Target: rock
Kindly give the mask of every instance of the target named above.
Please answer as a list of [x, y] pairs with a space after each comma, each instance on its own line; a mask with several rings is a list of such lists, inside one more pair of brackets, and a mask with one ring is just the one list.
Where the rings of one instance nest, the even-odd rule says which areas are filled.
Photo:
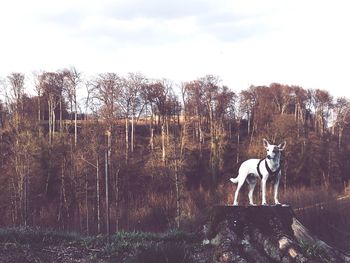
[[[212, 209], [208, 221], [204, 227], [204, 239], [203, 243], [206, 248], [196, 254], [196, 258], [204, 258], [199, 255], [204, 251], [208, 257], [208, 251], [212, 251], [211, 258], [200, 262], [215, 262], [220, 263], [243, 262], [257, 262], [261, 263], [276, 262], [281, 262], [285, 263], [294, 262], [350, 262], [348, 255], [335, 250], [327, 245], [323, 242], [314, 238], [301, 223], [297, 220], [291, 206], [217, 206]], [[322, 252], [322, 256], [312, 255], [307, 253], [307, 249], [303, 248], [301, 244], [305, 244], [306, 241], [313, 245], [319, 245]]]

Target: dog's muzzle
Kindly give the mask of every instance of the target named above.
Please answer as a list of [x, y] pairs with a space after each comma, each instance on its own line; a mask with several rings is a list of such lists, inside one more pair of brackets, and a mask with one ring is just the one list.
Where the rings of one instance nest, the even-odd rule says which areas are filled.
[[267, 159], [271, 159], [273, 158], [269, 155], [267, 155]]

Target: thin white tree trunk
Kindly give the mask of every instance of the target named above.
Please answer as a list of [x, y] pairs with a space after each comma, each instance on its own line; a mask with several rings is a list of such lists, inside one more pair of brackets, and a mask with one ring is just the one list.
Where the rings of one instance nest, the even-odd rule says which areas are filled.
[[106, 231], [108, 243], [110, 240], [110, 217], [109, 198], [109, 173], [110, 167], [111, 147], [111, 137], [110, 130], [107, 134], [107, 149], [105, 153], [105, 192], [106, 212]]
[[63, 127], [62, 112], [62, 99], [60, 96], [59, 108], [60, 106], [60, 117], [59, 115], [60, 119], [59, 122], [60, 130], [60, 134], [61, 136], [63, 131]]
[[132, 104], [132, 109], [131, 124], [131, 151], [133, 154], [134, 148], [134, 111], [133, 106]]
[[49, 134], [49, 145], [51, 145], [51, 137], [52, 123], [51, 125], [52, 119], [52, 115], [51, 104], [52, 103], [48, 102], [48, 114], [49, 114], [48, 118]]
[[76, 147], [77, 143], [77, 106], [76, 95], [74, 95], [75, 110], [74, 125], [74, 144]]
[[126, 163], [128, 163], [129, 151], [129, 111], [127, 108], [127, 111], [125, 119], [125, 157]]
[[165, 143], [165, 127], [164, 122], [163, 120], [161, 127], [162, 144], [162, 160], [165, 165], [166, 156]]
[[101, 232], [101, 220], [100, 203], [100, 185], [99, 168], [99, 159], [97, 155], [96, 162], [96, 193], [97, 211], [97, 231], [99, 235]]
[[55, 123], [56, 121], [54, 109], [53, 108], [52, 115], [52, 119], [53, 117], [52, 124], [53, 127], [52, 128], [52, 143], [54, 141], [55, 127]]

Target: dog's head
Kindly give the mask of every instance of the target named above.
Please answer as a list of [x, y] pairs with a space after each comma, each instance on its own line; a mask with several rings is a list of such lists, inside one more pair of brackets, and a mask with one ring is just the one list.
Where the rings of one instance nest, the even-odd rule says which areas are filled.
[[275, 158], [280, 156], [281, 151], [283, 151], [284, 150], [286, 145], [286, 141], [278, 145], [273, 145], [269, 143], [266, 139], [263, 139], [263, 144], [267, 152], [267, 158], [270, 159], [275, 159]]

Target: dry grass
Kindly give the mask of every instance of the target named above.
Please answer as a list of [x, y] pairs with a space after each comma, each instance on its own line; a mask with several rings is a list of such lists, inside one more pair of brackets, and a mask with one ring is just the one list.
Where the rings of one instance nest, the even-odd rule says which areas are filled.
[[[317, 236], [330, 244], [347, 251], [350, 244], [350, 198], [345, 198], [338, 200], [339, 196], [344, 196], [349, 194], [350, 190], [348, 188], [344, 193], [331, 188], [317, 187], [312, 188], [302, 187], [289, 188], [285, 193], [282, 189], [279, 197], [281, 202], [292, 205], [298, 219]], [[143, 197], [142, 202], [134, 202], [130, 215], [130, 222], [134, 230], [153, 231], [161, 231], [175, 227], [176, 205], [176, 196], [172, 192], [164, 194], [151, 193]], [[222, 184], [214, 192], [201, 188], [195, 191], [189, 191], [183, 194], [181, 201], [181, 224], [184, 229], [199, 230], [202, 222], [206, 219], [212, 206], [217, 205], [225, 205], [232, 204], [234, 190], [234, 186], [227, 184]], [[240, 197], [240, 204], [247, 205], [248, 201], [247, 194], [247, 189], [243, 188]], [[260, 203], [260, 194], [259, 187], [256, 187], [255, 202]], [[268, 197], [269, 203], [273, 203], [271, 199], [273, 190], [269, 189]]]
[[309, 229], [317, 236], [331, 245], [335, 246], [348, 252], [350, 252], [350, 199], [348, 192], [339, 192], [333, 189], [325, 188], [318, 188], [306, 188], [296, 189], [292, 192], [286, 195], [286, 200], [290, 200], [289, 203], [293, 205], [296, 215], [305, 226]]

